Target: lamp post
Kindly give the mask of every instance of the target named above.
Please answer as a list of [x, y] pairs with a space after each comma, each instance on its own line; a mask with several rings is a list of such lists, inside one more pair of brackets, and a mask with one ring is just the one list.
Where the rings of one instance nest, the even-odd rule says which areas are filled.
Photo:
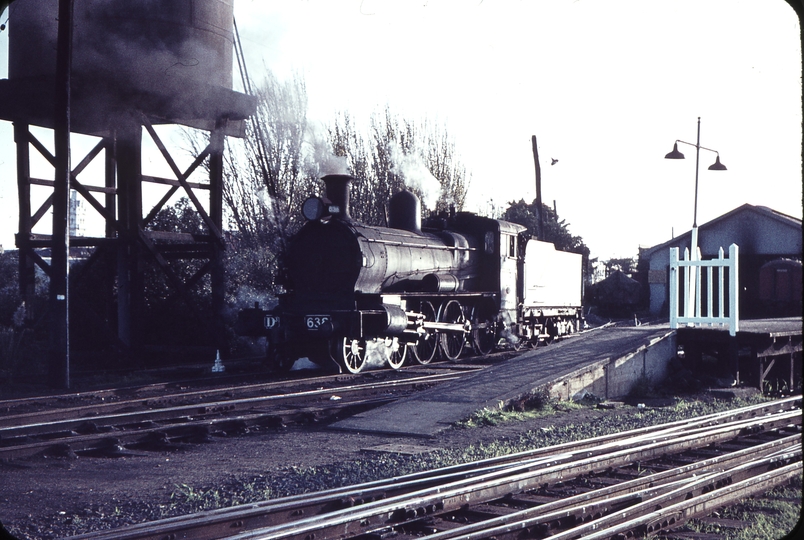
[[[728, 169], [720, 162], [718, 151], [700, 146], [700, 117], [698, 117], [697, 130], [697, 139], [695, 144], [679, 140], [675, 140], [673, 151], [665, 155], [665, 159], [685, 159], [684, 155], [678, 150], [678, 143], [694, 146], [696, 150], [695, 183], [693, 224], [692, 226], [690, 248], [690, 258], [693, 262], [698, 260], [698, 232], [697, 217], [698, 195], [699, 165], [699, 157], [701, 149], [716, 153], [716, 161], [707, 169], [723, 171]], [[695, 297], [695, 293], [697, 281], [697, 267], [693, 267], [690, 277], [690, 282], [688, 287], [689, 295], [688, 300], [685, 304], [685, 316], [689, 317], [693, 316], [692, 311], [692, 307]]]

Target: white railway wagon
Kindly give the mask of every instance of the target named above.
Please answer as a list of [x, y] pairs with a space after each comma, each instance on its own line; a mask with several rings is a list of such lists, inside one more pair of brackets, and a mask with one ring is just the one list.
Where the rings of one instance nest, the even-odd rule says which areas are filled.
[[523, 274], [523, 299], [521, 311], [520, 329], [532, 339], [546, 340], [578, 331], [580, 311], [582, 306], [582, 255], [556, 250], [553, 244], [530, 239], [526, 245]]

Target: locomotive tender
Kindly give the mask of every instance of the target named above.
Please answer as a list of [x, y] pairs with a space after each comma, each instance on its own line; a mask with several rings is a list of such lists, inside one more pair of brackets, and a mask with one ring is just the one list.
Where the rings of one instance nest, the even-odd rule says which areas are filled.
[[280, 369], [289, 369], [297, 358], [304, 357], [323, 365], [333, 360], [348, 371], [356, 374], [368, 365], [386, 365], [398, 370], [410, 354], [417, 363], [428, 364], [438, 355], [456, 361], [468, 344], [481, 356], [490, 353], [504, 337], [516, 346], [532, 345], [577, 331], [581, 321], [582, 255], [555, 250], [553, 244], [528, 239], [524, 226], [462, 212], [443, 218], [432, 219], [422, 228], [419, 197], [406, 190], [394, 195], [389, 202], [388, 228], [356, 223], [349, 215], [349, 188], [352, 177], [344, 175], [324, 176], [328, 197], [306, 199], [301, 210], [308, 221], [290, 242], [286, 257], [287, 292], [281, 295], [275, 309], [265, 310], [256, 307], [240, 311], [237, 330], [240, 335], [267, 337], [268, 361]]

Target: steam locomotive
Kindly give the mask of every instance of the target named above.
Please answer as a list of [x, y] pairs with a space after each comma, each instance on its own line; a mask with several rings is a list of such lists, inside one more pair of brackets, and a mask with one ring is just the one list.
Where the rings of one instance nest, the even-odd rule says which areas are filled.
[[419, 198], [410, 191], [400, 191], [389, 200], [388, 228], [359, 224], [349, 216], [350, 175], [325, 175], [327, 197], [311, 197], [303, 203], [302, 212], [307, 221], [290, 243], [286, 254], [287, 292], [279, 296], [277, 307], [266, 311], [258, 306], [240, 312], [236, 329], [239, 335], [266, 336], [268, 361], [279, 369], [289, 369], [297, 358], [305, 357], [322, 366], [334, 361], [343, 369], [356, 374], [368, 366], [387, 366], [398, 370], [408, 359], [426, 365], [438, 356], [455, 362], [469, 346], [479, 355], [487, 355], [505, 339], [517, 347], [538, 344], [577, 331], [581, 322], [582, 274], [581, 255], [554, 250], [553, 244], [528, 239], [525, 226], [463, 212], [422, 222]]

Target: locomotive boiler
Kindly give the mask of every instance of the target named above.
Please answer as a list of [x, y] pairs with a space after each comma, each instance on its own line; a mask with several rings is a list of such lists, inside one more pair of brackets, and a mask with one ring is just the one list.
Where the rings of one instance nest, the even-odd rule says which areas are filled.
[[410, 357], [423, 365], [439, 356], [454, 362], [469, 345], [477, 355], [489, 354], [503, 337], [516, 345], [534, 344], [577, 331], [581, 310], [581, 256], [558, 251], [550, 244], [526, 239], [524, 226], [463, 212], [430, 220], [422, 227], [419, 198], [408, 190], [395, 194], [388, 203], [388, 228], [361, 224], [350, 218], [349, 175], [324, 176], [327, 198], [309, 198], [301, 208], [307, 222], [289, 244], [286, 256], [286, 290], [273, 310], [254, 308], [241, 311], [237, 327], [238, 334], [267, 337], [268, 362], [281, 369], [288, 369], [299, 356], [321, 364], [333, 361], [354, 374], [368, 365], [385, 365], [398, 369]]

